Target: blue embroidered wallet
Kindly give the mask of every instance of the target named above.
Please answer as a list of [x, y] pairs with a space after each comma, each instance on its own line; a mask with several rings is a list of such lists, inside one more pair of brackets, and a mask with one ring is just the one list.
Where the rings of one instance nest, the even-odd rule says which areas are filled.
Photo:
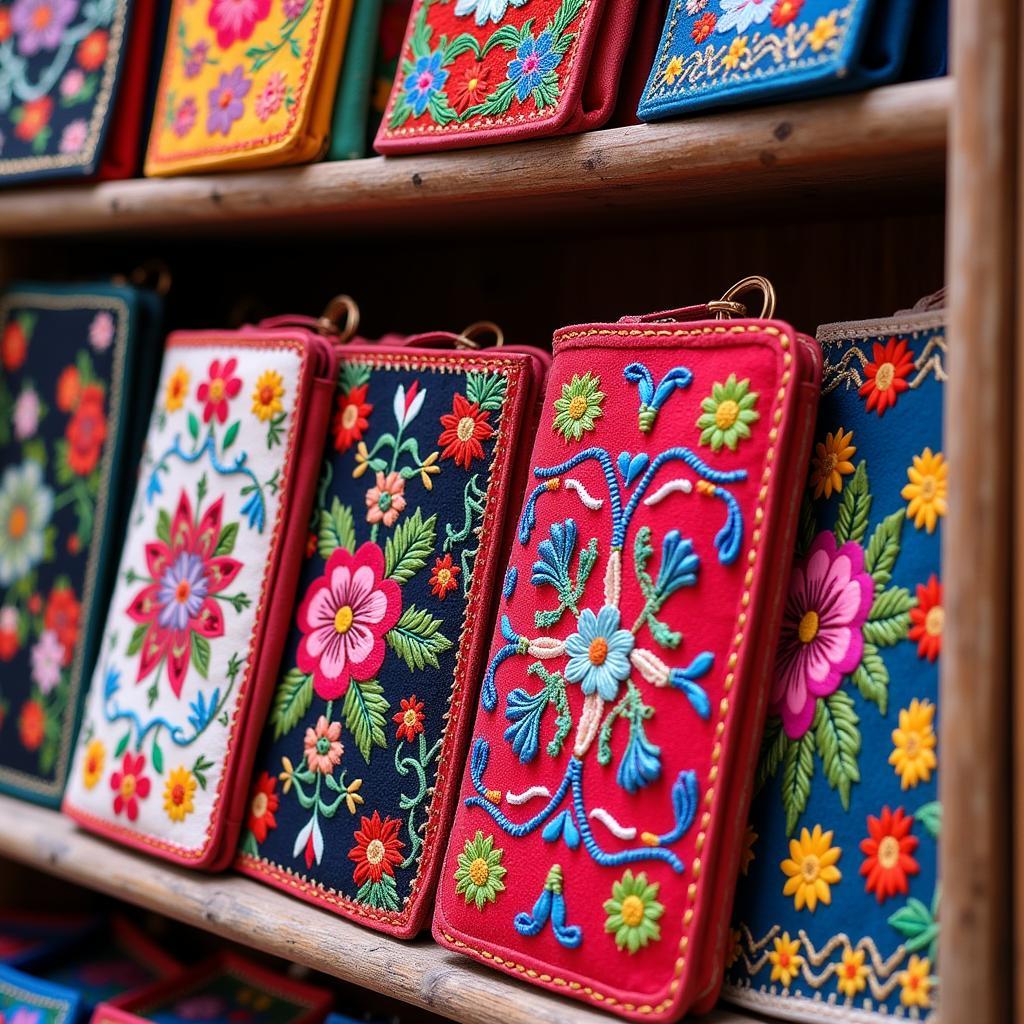
[[12, 968], [0, 966], [0, 1022], [7, 1024], [77, 1024], [84, 1017], [84, 1008], [79, 995], [76, 991], [35, 978]]
[[671, 0], [658, 53], [637, 113], [641, 120], [653, 121], [708, 107], [801, 97], [866, 88], [895, 80], [901, 73], [918, 0]]

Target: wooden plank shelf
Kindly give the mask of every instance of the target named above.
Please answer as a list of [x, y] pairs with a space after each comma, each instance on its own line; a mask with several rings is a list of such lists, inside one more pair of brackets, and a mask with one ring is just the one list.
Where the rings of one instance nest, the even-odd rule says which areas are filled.
[[809, 197], [886, 194], [901, 188], [914, 194], [943, 182], [953, 81], [943, 79], [891, 86], [856, 95], [716, 114], [688, 120], [617, 128], [567, 138], [450, 153], [381, 158], [242, 173], [7, 190], [0, 194], [0, 238], [191, 232], [204, 229], [294, 231], [312, 226], [338, 231], [400, 224], [426, 226], [470, 218], [477, 225], [515, 220], [528, 213], [585, 219], [691, 207], [698, 212], [708, 199], [751, 205], [775, 198], [791, 204]]
[[[346, 981], [467, 1024], [606, 1024], [614, 1018], [570, 1000], [561, 1000], [436, 946], [427, 938], [405, 943], [363, 928], [236, 874], [206, 876], [168, 865], [86, 834], [59, 813], [0, 795], [0, 859], [7, 858], [96, 891], [160, 913], [232, 941], [304, 965]], [[709, 1024], [752, 1024], [762, 1019], [747, 1012], [723, 1007], [704, 1019]]]

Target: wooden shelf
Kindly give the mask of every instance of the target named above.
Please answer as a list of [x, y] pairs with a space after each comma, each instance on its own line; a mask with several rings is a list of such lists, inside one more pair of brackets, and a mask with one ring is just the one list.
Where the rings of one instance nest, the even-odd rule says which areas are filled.
[[682, 121], [624, 127], [561, 139], [452, 153], [332, 163], [258, 172], [10, 190], [0, 193], [0, 238], [155, 232], [170, 234], [227, 226], [291, 232], [309, 226], [340, 230], [398, 224], [425, 226], [472, 216], [476, 223], [497, 223], [530, 214], [556, 212], [562, 218], [673, 208], [691, 202], [696, 210], [709, 198], [753, 205], [778, 196], [790, 203], [813, 195], [878, 194], [902, 187], [915, 193], [943, 180], [953, 82], [942, 79], [881, 88], [857, 95], [725, 113]]
[[[426, 938], [413, 942], [402, 942], [360, 927], [248, 879], [232, 874], [207, 876], [177, 868], [127, 850], [83, 832], [58, 813], [0, 795], [0, 856], [224, 937], [467, 1024], [606, 1024], [614, 1018], [569, 1000], [561, 1000], [438, 947]], [[762, 1019], [743, 1010], [723, 1008], [702, 1019], [710, 1024], [752, 1024]]]

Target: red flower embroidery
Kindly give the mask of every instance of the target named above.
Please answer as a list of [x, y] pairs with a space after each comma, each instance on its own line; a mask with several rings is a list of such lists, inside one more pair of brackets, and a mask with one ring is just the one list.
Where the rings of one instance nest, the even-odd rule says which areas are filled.
[[77, 405], [81, 396], [82, 389], [79, 371], [74, 365], [66, 367], [61, 373], [57, 381], [56, 396], [56, 402], [59, 410], [66, 413], [71, 412]]
[[0, 43], [9, 38], [12, 33], [10, 10], [5, 6], [0, 6]]
[[691, 33], [694, 43], [700, 45], [710, 37], [716, 26], [717, 22], [717, 18], [715, 14], [711, 12], [707, 12], [700, 17], [694, 24]]
[[113, 808], [116, 815], [125, 814], [129, 821], [134, 822], [138, 816], [138, 801], [146, 799], [150, 793], [151, 781], [143, 775], [147, 758], [143, 755], [133, 755], [127, 751], [123, 758], [121, 770], [113, 773], [110, 780], [110, 785], [115, 794]]
[[781, 28], [793, 21], [798, 15], [804, 4], [804, 0], [776, 0], [770, 16], [771, 24], [777, 28]]
[[12, 607], [6, 606], [0, 609], [0, 661], [11, 661], [19, 649], [18, 634], [18, 618], [16, 610]]
[[393, 866], [402, 862], [401, 848], [405, 845], [397, 838], [401, 820], [387, 817], [382, 821], [378, 812], [374, 811], [372, 818], [361, 817], [361, 826], [354, 836], [356, 844], [348, 853], [348, 858], [355, 862], [354, 879], [359, 886], [367, 881], [378, 883], [384, 874], [394, 876]]
[[237, 359], [231, 358], [223, 364], [218, 360], [214, 360], [209, 366], [209, 380], [200, 384], [197, 393], [198, 401], [205, 403], [203, 421], [208, 423], [214, 417], [222, 424], [226, 422], [228, 411], [228, 402], [239, 394], [242, 384], [241, 379], [233, 375], [237, 367]]
[[0, 360], [7, 371], [15, 371], [24, 363], [27, 353], [27, 339], [23, 329], [17, 321], [7, 323], [0, 341]]
[[44, 618], [45, 629], [54, 631], [64, 648], [63, 666], [68, 666], [71, 662], [78, 637], [81, 611], [81, 606], [70, 586], [55, 587], [51, 592], [47, 602]]
[[255, 783], [251, 792], [249, 806], [248, 827], [259, 844], [266, 840], [268, 832], [278, 826], [274, 814], [279, 806], [279, 798], [276, 792], [276, 780], [264, 770]]
[[18, 720], [19, 734], [23, 746], [29, 751], [37, 751], [43, 742], [45, 731], [45, 715], [42, 707], [37, 701], [29, 700], [23, 706]]
[[24, 142], [32, 142], [49, 124], [53, 109], [53, 99], [47, 95], [27, 102], [22, 107], [21, 117], [14, 130], [15, 136]]
[[488, 439], [495, 433], [488, 421], [489, 412], [481, 411], [476, 403], [470, 403], [460, 394], [455, 394], [452, 413], [441, 415], [440, 421], [444, 429], [438, 440], [438, 444], [445, 446], [441, 453], [441, 458], [453, 458], [456, 464], [468, 470], [473, 459], [482, 458], [484, 453], [481, 441]]
[[396, 738], [400, 740], [404, 739], [412, 743], [416, 735], [423, 732], [423, 726], [424, 716], [423, 712], [424, 704], [413, 694], [410, 698], [401, 700], [401, 710], [393, 716], [393, 721], [399, 725], [396, 731]]
[[218, 47], [226, 50], [237, 40], [246, 40], [251, 37], [258, 22], [268, 17], [272, 0], [213, 0], [208, 11], [207, 20], [210, 27], [215, 29]]
[[866, 855], [859, 872], [866, 877], [865, 890], [874, 893], [879, 903], [892, 896], [908, 893], [908, 875], [917, 875], [921, 869], [912, 855], [918, 845], [918, 839], [909, 833], [915, 818], [905, 815], [902, 808], [898, 808], [893, 812], [885, 805], [879, 818], [869, 815], [867, 819], [869, 837], [861, 841], [860, 849]]
[[457, 577], [460, 571], [459, 567], [453, 565], [451, 553], [441, 558], [437, 558], [429, 582], [433, 595], [443, 600], [449, 592], [457, 588]]
[[107, 424], [104, 409], [104, 393], [102, 387], [90, 385], [81, 390], [77, 408], [66, 429], [66, 437], [68, 442], [67, 461], [73, 472], [80, 476], [87, 476], [98, 464], [107, 432]]
[[106, 60], [108, 52], [108, 35], [106, 31], [97, 29], [87, 35], [79, 45], [77, 52], [77, 61], [85, 71], [90, 72], [98, 70]]
[[914, 363], [906, 340], [899, 340], [893, 337], [884, 346], [876, 342], [873, 347], [873, 361], [865, 365], [865, 379], [858, 393], [867, 397], [866, 406], [867, 411], [876, 411], [880, 417], [885, 411], [895, 405], [898, 395], [909, 388], [906, 378], [913, 371]]
[[908, 633], [908, 639], [917, 642], [918, 656], [933, 662], [937, 659], [941, 652], [944, 621], [943, 588], [936, 576], [932, 574], [927, 585], [917, 585], [918, 606], [910, 610], [911, 626]]
[[360, 385], [337, 397], [336, 409], [332, 427], [335, 447], [339, 453], [344, 453], [354, 444], [362, 439], [369, 425], [368, 418], [374, 406], [366, 401], [368, 385]]
[[183, 490], [170, 527], [169, 541], [157, 540], [147, 543], [145, 553], [149, 576], [147, 584], [130, 603], [127, 613], [132, 620], [148, 627], [142, 641], [137, 681], [141, 681], [166, 659], [170, 684], [175, 696], [179, 698], [188, 671], [194, 634], [210, 639], [224, 635], [224, 619], [216, 598], [237, 576], [243, 564], [228, 556], [213, 556], [220, 537], [223, 499], [217, 499], [196, 524], [189, 498]]
[[455, 86], [452, 94], [456, 111], [461, 114], [471, 106], [479, 102], [487, 95], [489, 88], [489, 76], [481, 64], [476, 62], [463, 72]]

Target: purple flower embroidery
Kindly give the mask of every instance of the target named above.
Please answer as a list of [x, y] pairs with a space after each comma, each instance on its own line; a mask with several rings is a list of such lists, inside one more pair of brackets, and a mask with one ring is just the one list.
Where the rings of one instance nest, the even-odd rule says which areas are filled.
[[190, 49], [186, 51], [186, 58], [184, 64], [184, 73], [186, 78], [190, 79], [199, 75], [206, 62], [209, 49], [209, 43], [205, 40], [200, 40]]
[[251, 89], [252, 81], [244, 78], [242, 66], [238, 66], [228, 74], [221, 74], [218, 85], [209, 91], [209, 109], [206, 127], [207, 133], [212, 135], [219, 132], [225, 136], [229, 134], [233, 123], [242, 117], [244, 110], [243, 99]]
[[60, 45], [62, 34], [78, 12], [79, 0], [16, 0], [11, 10], [11, 25], [18, 38], [18, 51], [26, 56], [31, 56], [43, 49], [54, 50]]
[[173, 116], [173, 129], [178, 138], [183, 138], [193, 129], [197, 116], [197, 105], [194, 97], [186, 97], [179, 105]]
[[862, 627], [871, 609], [874, 593], [874, 580], [864, 569], [864, 552], [860, 544], [850, 541], [838, 548], [833, 533], [825, 531], [815, 539], [805, 560], [794, 569], [785, 606], [769, 713], [781, 716], [786, 735], [798, 740], [812, 725], [818, 698], [828, 696], [838, 689], [844, 676], [857, 668], [863, 653]]

